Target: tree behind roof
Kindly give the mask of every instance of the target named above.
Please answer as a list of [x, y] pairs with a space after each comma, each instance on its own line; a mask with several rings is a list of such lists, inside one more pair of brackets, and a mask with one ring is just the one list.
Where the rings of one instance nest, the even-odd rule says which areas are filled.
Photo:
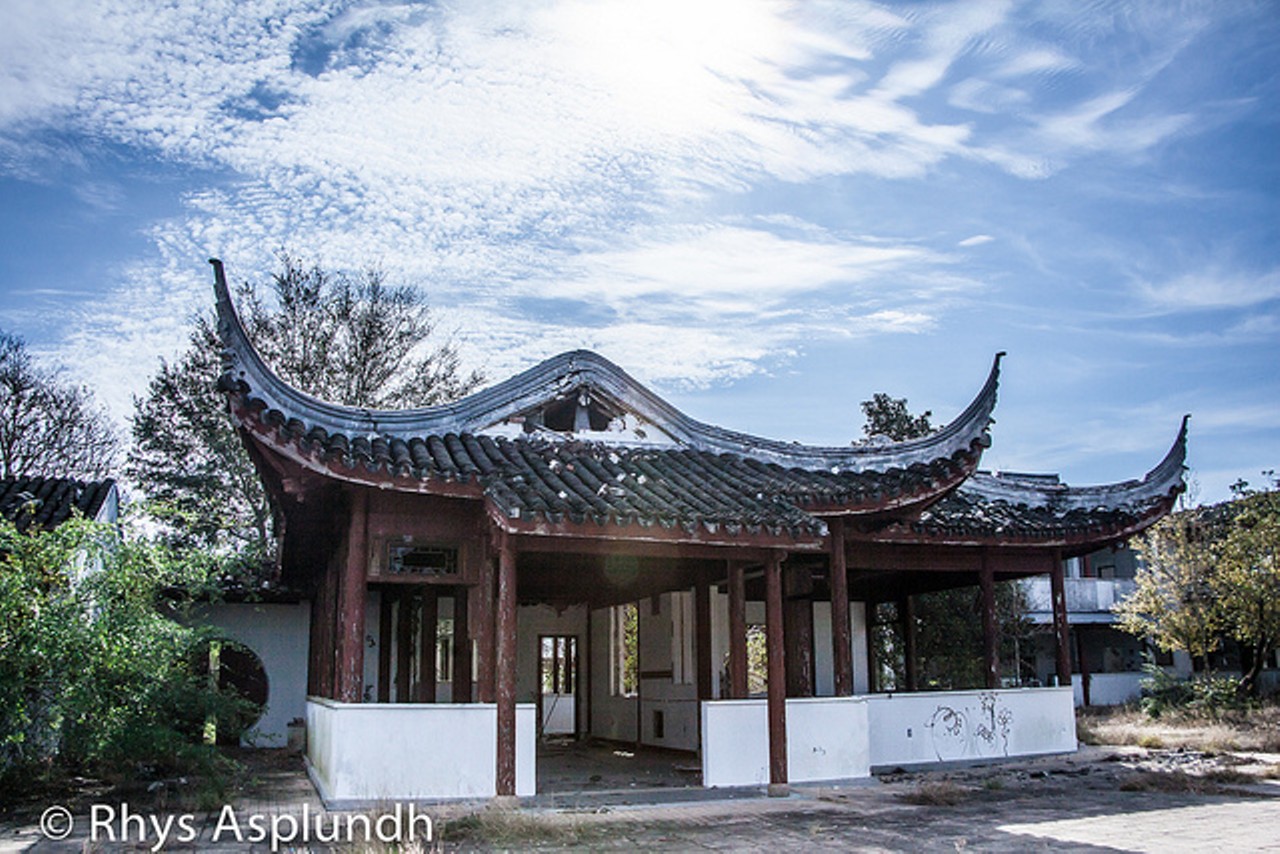
[[[484, 379], [479, 372], [464, 373], [456, 346], [437, 330], [436, 319], [420, 291], [387, 285], [381, 271], [367, 270], [359, 274], [333, 273], [281, 252], [279, 271], [272, 276], [267, 297], [247, 281], [238, 290], [237, 299], [248, 333], [263, 357], [283, 379], [306, 393], [340, 404], [372, 408], [400, 408], [445, 403], [472, 391]], [[167, 523], [173, 540], [183, 545], [232, 549], [250, 556], [268, 557], [274, 552], [272, 516], [261, 482], [226, 412], [225, 398], [215, 387], [221, 371], [220, 346], [212, 319], [203, 316], [194, 323], [188, 348], [174, 363], [164, 362], [142, 398], [136, 398], [127, 473], [152, 500], [155, 514]]]
[[66, 381], [60, 369], [47, 369], [35, 363], [22, 338], [0, 330], [0, 477], [26, 476], [67, 477], [96, 480], [109, 476], [119, 452], [120, 440], [108, 415], [98, 404], [89, 388]]

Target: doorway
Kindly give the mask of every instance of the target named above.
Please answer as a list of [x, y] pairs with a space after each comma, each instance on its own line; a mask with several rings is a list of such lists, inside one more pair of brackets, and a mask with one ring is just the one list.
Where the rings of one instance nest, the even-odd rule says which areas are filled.
[[574, 635], [539, 635], [539, 690], [537, 698], [538, 710], [538, 730], [540, 737], [555, 736], [576, 736], [579, 730], [578, 721], [577, 687], [579, 681], [578, 638]]

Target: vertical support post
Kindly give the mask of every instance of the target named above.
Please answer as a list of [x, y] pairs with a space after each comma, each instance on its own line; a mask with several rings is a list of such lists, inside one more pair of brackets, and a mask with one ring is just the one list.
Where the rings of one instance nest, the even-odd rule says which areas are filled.
[[1071, 667], [1069, 629], [1066, 602], [1063, 560], [1061, 550], [1056, 549], [1051, 553], [1052, 561], [1050, 572], [1051, 592], [1056, 650], [1056, 673], [1059, 685], [1071, 687]]
[[496, 793], [497, 797], [514, 797], [516, 773], [516, 642], [517, 597], [516, 554], [509, 537], [503, 532], [499, 537], [498, 586], [495, 633], [496, 637], [496, 669], [495, 690], [497, 710]]
[[1091, 704], [1091, 682], [1089, 666], [1087, 662], [1084, 638], [1085, 633], [1083, 625], [1077, 625], [1074, 631], [1078, 669], [1081, 676], [1082, 696], [1082, 705], [1088, 708]]
[[437, 589], [431, 585], [422, 586], [419, 628], [418, 673], [416, 699], [418, 703], [434, 703], [436, 699], [437, 679], [437, 646], [439, 610]]
[[767, 693], [770, 782], [768, 792], [771, 797], [782, 797], [788, 794], [788, 778], [786, 728], [786, 686], [785, 641], [783, 623], [782, 570], [783, 554], [774, 552], [765, 564], [767, 667], [768, 678]]
[[981, 555], [980, 581], [985, 672], [985, 681], [987, 689], [995, 689], [999, 687], [1000, 669], [994, 580], [994, 574], [987, 550], [983, 549]]
[[585, 708], [585, 734], [590, 735], [593, 730], [593, 721], [592, 717], [594, 704], [592, 700], [592, 684], [593, 616], [594, 611], [589, 603], [586, 612], [586, 623], [581, 665], [579, 669], [579, 679], [582, 690], [575, 695], [580, 710], [574, 714], [577, 719], [581, 709]]
[[731, 560], [728, 564], [729, 645], [729, 687], [728, 696], [732, 699], [745, 699], [748, 695], [748, 686], [745, 605], [745, 590], [744, 565]]
[[496, 620], [495, 606], [496, 600], [494, 562], [492, 555], [486, 555], [481, 563], [479, 584], [474, 587], [476, 608], [476, 652], [478, 659], [478, 675], [477, 696], [479, 703], [494, 703], [496, 673], [494, 631]]
[[393, 636], [393, 613], [392, 609], [393, 599], [389, 587], [383, 586], [379, 594], [379, 638], [378, 683], [377, 702], [389, 704], [391, 688], [391, 668]]
[[866, 604], [865, 630], [868, 671], [868, 693], [879, 693], [881, 679], [878, 671], [879, 667], [875, 638], [878, 621], [878, 602], [870, 599]]
[[699, 572], [695, 588], [695, 649], [697, 696], [699, 700], [712, 700], [713, 671], [711, 617], [711, 586], [706, 570]]
[[836, 696], [851, 696], [853, 692], [853, 675], [847, 568], [843, 519], [837, 518], [829, 521], [830, 547], [830, 586], [834, 680], [834, 692]]
[[453, 591], [453, 636], [452, 645], [453, 662], [452, 703], [472, 703], [472, 641], [469, 626], [469, 588], [455, 587]]
[[413, 613], [413, 598], [409, 592], [403, 591], [396, 594], [396, 674], [395, 678], [396, 694], [396, 703], [410, 703], [412, 647], [414, 626]]
[[350, 524], [347, 541], [346, 557], [338, 585], [338, 669], [336, 681], [336, 699], [342, 702], [359, 703], [363, 698], [363, 672], [365, 640], [365, 630], [368, 494], [365, 489], [357, 489], [352, 497]]
[[906, 689], [910, 692], [919, 691], [919, 686], [916, 615], [914, 598], [909, 594], [902, 597], [899, 604], [899, 612], [903, 622]]

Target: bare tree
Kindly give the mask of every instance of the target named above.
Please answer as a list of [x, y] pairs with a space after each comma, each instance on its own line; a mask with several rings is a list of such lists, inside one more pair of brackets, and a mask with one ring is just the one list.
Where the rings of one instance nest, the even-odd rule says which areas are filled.
[[3, 477], [40, 476], [100, 479], [109, 475], [120, 450], [120, 439], [105, 410], [101, 408], [88, 388], [65, 381], [61, 370], [47, 369], [35, 363], [22, 338], [0, 330], [0, 473]]

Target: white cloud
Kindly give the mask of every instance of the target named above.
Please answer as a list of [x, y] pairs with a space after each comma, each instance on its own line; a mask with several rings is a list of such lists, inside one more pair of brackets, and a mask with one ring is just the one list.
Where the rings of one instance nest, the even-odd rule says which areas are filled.
[[[1210, 268], [1190, 272], [1162, 282], [1140, 281], [1137, 285], [1137, 294], [1155, 310], [1174, 312], [1247, 307], [1280, 298], [1280, 268], [1257, 274], [1243, 270], [1226, 268]], [[1247, 325], [1243, 331], [1250, 331]]]
[[987, 234], [979, 234], [960, 240], [956, 245], [967, 248], [981, 245], [992, 242], [995, 238]]

